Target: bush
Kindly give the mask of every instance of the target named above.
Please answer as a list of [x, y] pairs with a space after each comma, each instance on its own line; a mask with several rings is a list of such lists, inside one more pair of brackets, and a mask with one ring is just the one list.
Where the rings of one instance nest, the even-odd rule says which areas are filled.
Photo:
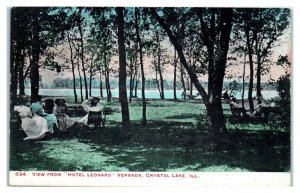
[[277, 113], [272, 114], [270, 117], [269, 123], [271, 127], [280, 129], [286, 131], [290, 132], [291, 122], [291, 108], [290, 89], [290, 76], [287, 74], [280, 77], [277, 82], [277, 91], [279, 96], [274, 100], [275, 104], [279, 107], [280, 111]]

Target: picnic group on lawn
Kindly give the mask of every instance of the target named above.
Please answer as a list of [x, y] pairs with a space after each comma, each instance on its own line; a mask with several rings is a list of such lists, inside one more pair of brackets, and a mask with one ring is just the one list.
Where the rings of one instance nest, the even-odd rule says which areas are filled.
[[52, 135], [57, 128], [61, 132], [66, 132], [74, 125], [88, 125], [88, 116], [90, 112], [103, 112], [103, 106], [99, 103], [101, 98], [95, 97], [91, 97], [82, 102], [83, 109], [87, 114], [83, 117], [76, 120], [69, 118], [69, 111], [65, 99], [56, 99], [55, 101], [52, 99], [47, 99], [43, 100], [43, 96], [39, 95], [36, 100], [29, 103], [27, 97], [21, 97], [18, 102], [17, 106], [14, 107], [14, 111], [18, 112], [18, 115], [21, 120], [21, 127], [20, 129], [24, 131], [27, 136], [23, 140], [32, 140], [44, 138], [47, 134]]
[[[89, 127], [92, 122], [90, 120], [94, 117], [93, 119], [101, 119], [102, 114], [104, 107], [99, 103], [101, 98], [95, 97], [90, 97], [82, 102], [83, 110], [87, 113], [84, 117], [75, 119], [69, 117], [69, 111], [65, 99], [45, 99], [44, 101], [42, 96], [38, 95], [36, 101], [31, 101], [29, 104], [26, 96], [20, 98], [17, 104], [18, 105], [14, 107], [14, 111], [18, 112], [18, 117], [21, 121], [20, 129], [24, 131], [27, 136], [23, 140], [31, 140], [44, 138], [47, 134], [52, 135], [57, 128], [57, 132], [66, 132], [70, 131], [72, 126], [76, 127], [85, 125]], [[247, 112], [247, 110], [239, 104], [237, 102], [236, 98], [229, 95], [226, 90], [222, 97], [225, 102], [229, 105], [232, 115], [233, 116], [250, 117], [256, 117], [260, 116], [264, 113], [264, 109], [269, 105], [263, 104], [258, 104], [253, 112]], [[274, 106], [271, 102], [270, 108]], [[101, 115], [97, 116], [94, 115]]]

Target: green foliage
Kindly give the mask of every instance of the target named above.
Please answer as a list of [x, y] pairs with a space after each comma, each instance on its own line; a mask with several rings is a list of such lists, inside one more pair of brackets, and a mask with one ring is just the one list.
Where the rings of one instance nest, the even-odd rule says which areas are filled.
[[283, 75], [278, 79], [277, 84], [277, 91], [279, 95], [280, 96], [275, 99], [275, 105], [279, 107], [280, 111], [279, 113], [274, 113], [270, 118], [269, 124], [273, 127], [287, 131], [290, 131], [291, 125], [291, 104], [290, 85], [290, 76], [288, 75]]

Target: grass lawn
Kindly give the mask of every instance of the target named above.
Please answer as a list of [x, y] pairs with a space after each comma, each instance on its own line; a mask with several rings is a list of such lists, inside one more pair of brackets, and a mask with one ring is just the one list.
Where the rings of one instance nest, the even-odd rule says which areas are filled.
[[[13, 115], [10, 124], [10, 170], [35, 171], [141, 171], [212, 171], [220, 172], [227, 171], [279, 172], [290, 171], [290, 134], [282, 131], [276, 131], [259, 121], [243, 120], [236, 120], [231, 117], [228, 105], [224, 104], [224, 113], [226, 117], [229, 134], [224, 137], [225, 144], [221, 148], [215, 149], [211, 147], [208, 135], [204, 125], [205, 108], [203, 104], [192, 102], [181, 102], [153, 100], [147, 102], [147, 117], [148, 123], [146, 127], [140, 126], [142, 109], [140, 101], [135, 101], [129, 106], [130, 110], [131, 127], [127, 134], [120, 126], [121, 118], [119, 103], [115, 102], [104, 105], [113, 109], [114, 113], [107, 117], [107, 123], [105, 128], [80, 128], [72, 127], [69, 133], [56, 133], [52, 136], [38, 141], [23, 141], [24, 133], [18, 129], [18, 125]], [[70, 105], [71, 117], [80, 117], [85, 114], [79, 105]]]

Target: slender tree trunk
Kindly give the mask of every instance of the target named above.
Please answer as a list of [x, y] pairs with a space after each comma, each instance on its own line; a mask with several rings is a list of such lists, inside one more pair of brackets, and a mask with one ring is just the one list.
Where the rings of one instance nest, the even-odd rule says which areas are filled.
[[181, 63], [180, 74], [181, 83], [184, 94], [183, 97], [185, 101], [186, 99], [186, 88], [184, 78], [183, 72], [184, 72], [182, 64]]
[[136, 79], [135, 84], [134, 93], [134, 97], [138, 98], [137, 97], [137, 91], [139, 86], [140, 76], [140, 74]]
[[103, 87], [102, 76], [102, 72], [100, 66], [99, 69], [99, 74], [100, 72], [99, 77], [99, 82], [100, 96], [103, 97]]
[[257, 51], [257, 70], [256, 74], [257, 78], [256, 93], [256, 96], [258, 104], [261, 104], [262, 102], [261, 86], [261, 70], [262, 66], [261, 63], [261, 59], [259, 51]]
[[39, 15], [39, 8], [32, 8], [32, 42], [31, 46], [32, 52], [32, 61], [30, 73], [31, 91], [31, 99], [32, 101], [36, 101], [39, 93], [39, 60], [40, 52], [39, 33], [39, 23], [38, 19]]
[[177, 64], [176, 51], [174, 48], [174, 73], [173, 86], [174, 100], [177, 100], [176, 89], [176, 85], [177, 79], [176, 81], [177, 77], [176, 74]]
[[160, 81], [158, 79], [158, 68], [155, 64], [155, 82], [157, 86], [160, 96], [161, 100], [162, 98], [162, 92], [160, 86]]
[[245, 53], [244, 60], [243, 68], [242, 83], [242, 106], [244, 109], [245, 104], [244, 106], [244, 99], [245, 85], [245, 73], [246, 59], [246, 55]]
[[160, 86], [160, 95], [161, 99], [164, 99], [164, 85], [162, 73], [161, 62], [161, 55], [162, 57], [161, 47], [160, 43], [159, 34], [160, 33], [156, 32], [156, 38], [158, 50], [157, 57], [158, 58], [157, 65], [157, 69], [159, 76], [159, 82], [157, 78], [157, 80], [160, 85], [159, 88]]
[[[81, 61], [82, 69], [84, 77], [82, 78], [84, 78], [85, 92], [85, 97], [87, 100], [89, 95], [88, 92], [88, 88], [86, 75], [86, 71], [84, 63], [84, 49], [83, 36], [81, 22], [81, 18], [80, 21], [78, 23], [78, 28], [80, 35], [80, 49], [81, 49], [80, 53]], [[81, 14], [81, 11], [80, 12]]]
[[[245, 26], [245, 30], [248, 52], [249, 60], [250, 72], [249, 89], [248, 94], [248, 98], [250, 110], [251, 114], [254, 110], [254, 106], [252, 97], [253, 83], [254, 70], [253, 67], [252, 50], [252, 48], [250, 44], [250, 36], [248, 26]], [[245, 25], [247, 25], [246, 23]]]
[[146, 111], [146, 107], [145, 90], [145, 78], [143, 62], [143, 56], [142, 47], [143, 47], [140, 36], [139, 31], [139, 25], [138, 21], [139, 15], [137, 8], [135, 8], [135, 26], [136, 30], [137, 40], [139, 47], [139, 53], [141, 69], [142, 88], [142, 125], [146, 125], [147, 124]]
[[89, 87], [89, 96], [92, 96], [92, 87], [93, 73], [93, 56], [91, 57], [90, 72]]
[[133, 67], [133, 56], [131, 56], [130, 59], [130, 65], [129, 63], [130, 69], [130, 78], [129, 93], [129, 103], [133, 102], [132, 101], [133, 93], [133, 86], [134, 82], [133, 84], [134, 79], [133, 70], [134, 70]]
[[83, 90], [82, 79], [80, 69], [79, 65], [80, 66], [78, 63], [77, 66], [79, 78], [80, 87], [81, 101], [82, 103], [84, 101], [83, 94]]
[[18, 78], [18, 66], [19, 64], [18, 59], [20, 54], [20, 50], [17, 42], [16, 50], [15, 51], [12, 45], [14, 44], [11, 41], [11, 48], [10, 55], [11, 53], [10, 70], [10, 97], [11, 105], [12, 109], [13, 107], [16, 103], [17, 96]]
[[25, 55], [25, 49], [22, 49], [22, 51], [20, 61], [18, 73], [19, 74], [18, 78], [19, 82], [19, 94], [20, 96], [25, 95], [25, 91], [24, 78], [24, 69], [25, 57], [26, 53]]
[[112, 96], [111, 92], [110, 81], [109, 75], [110, 77], [109, 73], [109, 69], [107, 69], [106, 72], [105, 81], [106, 85], [107, 97], [107, 102], [111, 102], [111, 94]]
[[69, 33], [67, 33], [67, 37], [70, 50], [70, 55], [71, 65], [72, 73], [73, 85], [74, 99], [76, 104], [78, 102], [76, 90], [76, 84], [75, 69], [75, 65], [73, 53], [73, 49], [71, 44], [71, 40], [69, 36]]
[[137, 64], [138, 60], [138, 45], [136, 42], [135, 47], [135, 53], [134, 57], [135, 55], [134, 66], [134, 83], [135, 81], [134, 88], [134, 97], [137, 98], [137, 90], [139, 81], [138, 70], [138, 64], [137, 66], [138, 62]]
[[126, 78], [127, 77], [126, 72], [126, 58], [125, 47], [124, 26], [124, 17], [123, 13], [124, 9], [125, 8], [119, 7], [116, 8], [117, 15], [116, 22], [118, 27], [118, 31], [117, 36], [118, 36], [119, 56], [119, 100], [121, 104], [122, 122], [123, 129], [124, 128], [130, 129], [129, 128], [130, 123], [129, 112], [127, 97]]

